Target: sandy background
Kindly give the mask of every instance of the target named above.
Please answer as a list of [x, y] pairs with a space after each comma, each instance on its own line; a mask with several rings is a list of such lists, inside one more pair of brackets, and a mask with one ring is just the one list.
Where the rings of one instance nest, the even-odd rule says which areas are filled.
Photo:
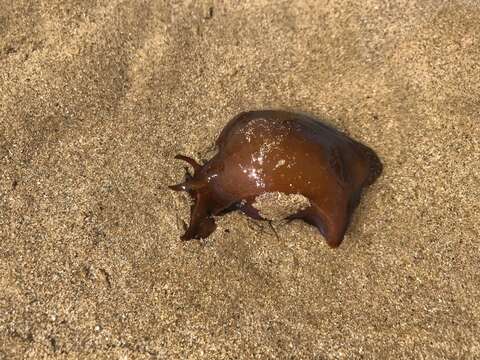
[[[215, 1], [193, 2], [135, 1], [18, 1], [0, 0], [0, 358], [113, 359], [252, 359], [329, 359], [386, 358], [467, 359], [480, 358], [480, 59], [480, 1], [439, 1], [324, 1]], [[377, 151], [385, 165], [384, 174], [364, 196], [344, 244], [332, 251], [314, 228], [300, 222], [267, 224], [234, 213], [219, 219], [217, 231], [207, 241], [183, 243], [178, 240], [189, 217], [188, 198], [165, 188], [183, 178], [183, 165], [172, 158], [179, 152], [202, 160], [224, 124], [239, 111], [261, 108], [297, 109], [321, 116]]]

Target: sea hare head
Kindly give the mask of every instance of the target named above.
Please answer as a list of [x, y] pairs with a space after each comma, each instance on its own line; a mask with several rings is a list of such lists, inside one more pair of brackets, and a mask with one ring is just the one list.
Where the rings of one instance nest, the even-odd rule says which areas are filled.
[[[352, 214], [358, 203], [363, 188], [373, 183], [382, 171], [382, 164], [373, 150], [309, 116], [282, 111], [253, 111], [239, 114], [226, 125], [216, 143], [219, 152], [203, 165], [188, 157], [180, 155], [176, 157], [189, 163], [194, 169], [193, 176], [187, 174], [185, 181], [169, 188], [178, 191], [187, 191], [193, 199], [190, 224], [182, 239], [205, 238], [215, 230], [214, 216], [219, 216], [233, 210], [240, 210], [254, 219], [278, 218], [301, 219], [317, 227], [332, 248], [338, 246], [342, 241]], [[278, 202], [286, 212], [265, 209], [265, 201]]]

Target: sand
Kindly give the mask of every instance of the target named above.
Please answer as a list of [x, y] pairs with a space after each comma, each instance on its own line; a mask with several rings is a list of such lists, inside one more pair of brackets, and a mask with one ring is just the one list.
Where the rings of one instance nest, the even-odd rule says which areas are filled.
[[[480, 359], [480, 101], [480, 2], [475, 0], [435, 1], [200, 1], [1, 1], [0, 13], [0, 359], [400, 359]], [[183, 243], [178, 239], [189, 216], [188, 197], [165, 188], [183, 178], [184, 165], [173, 159], [177, 152], [204, 160], [225, 123], [240, 111], [266, 108], [290, 109], [315, 114], [376, 150], [385, 165], [384, 173], [365, 194], [342, 246], [332, 251], [314, 228], [299, 221], [288, 224], [257, 222], [235, 212], [218, 219], [218, 230], [206, 240]]]

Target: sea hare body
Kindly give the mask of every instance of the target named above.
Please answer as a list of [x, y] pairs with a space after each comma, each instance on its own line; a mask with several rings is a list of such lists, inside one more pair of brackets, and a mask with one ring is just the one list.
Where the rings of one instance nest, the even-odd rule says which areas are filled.
[[214, 216], [219, 216], [234, 210], [240, 210], [254, 219], [264, 219], [262, 211], [255, 207], [257, 199], [268, 198], [269, 193], [301, 196], [305, 201], [286, 219], [301, 219], [318, 228], [331, 247], [336, 247], [341, 243], [354, 210], [358, 204], [363, 188], [373, 183], [382, 171], [382, 164], [374, 151], [325, 124], [309, 116], [290, 112], [265, 110], [240, 113], [225, 126], [216, 142], [218, 153], [203, 165], [190, 158], [180, 155], [175, 157], [189, 163], [194, 168], [194, 176], [187, 174], [185, 182], [169, 187], [177, 191], [187, 191], [193, 199], [190, 224], [181, 239], [185, 240], [208, 237], [215, 229]]

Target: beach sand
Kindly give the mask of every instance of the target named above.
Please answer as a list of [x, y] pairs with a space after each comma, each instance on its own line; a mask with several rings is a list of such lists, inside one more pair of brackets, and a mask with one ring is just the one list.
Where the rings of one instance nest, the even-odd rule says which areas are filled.
[[[0, 1], [0, 359], [387, 359], [480, 359], [480, 34], [480, 2], [473, 0], [439, 1], [206, 1]], [[363, 197], [343, 244], [336, 250], [330, 249], [316, 229], [304, 223], [258, 222], [234, 212], [218, 219], [218, 230], [206, 240], [182, 243], [179, 238], [189, 217], [189, 198], [166, 188], [182, 179], [185, 165], [173, 158], [178, 152], [204, 161], [225, 122], [241, 111], [267, 108], [285, 109], [312, 113], [376, 150], [384, 164], [384, 173]]]

